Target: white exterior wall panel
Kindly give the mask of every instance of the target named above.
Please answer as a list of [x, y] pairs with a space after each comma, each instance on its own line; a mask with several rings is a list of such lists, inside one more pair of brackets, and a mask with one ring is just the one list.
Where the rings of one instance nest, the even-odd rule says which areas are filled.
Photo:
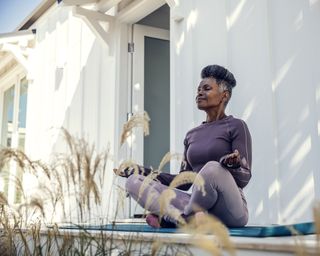
[[[37, 29], [36, 44], [34, 55], [36, 65], [34, 79], [30, 87], [29, 98], [31, 103], [28, 107], [28, 131], [26, 152], [34, 159], [49, 160], [54, 152], [65, 150], [65, 145], [58, 137], [59, 128], [64, 127], [73, 135], [84, 138], [91, 144], [95, 145], [96, 150], [101, 151], [109, 148], [111, 156], [114, 151], [114, 138], [115, 115], [115, 66], [114, 55], [109, 51], [109, 47], [102, 44], [84, 22], [79, 18], [73, 17], [70, 7], [54, 7], [47, 15], [42, 17], [36, 25]], [[105, 180], [103, 195], [105, 195], [104, 206], [108, 201], [113, 175], [110, 171]], [[110, 159], [108, 170], [113, 169], [113, 164]], [[108, 210], [112, 213], [112, 204]]]
[[[228, 107], [228, 113], [244, 119], [248, 124], [253, 140], [253, 178], [245, 191], [248, 201], [251, 223], [275, 223], [305, 221], [311, 219], [313, 199], [320, 197], [320, 172], [317, 161], [320, 150], [320, 75], [319, 71], [320, 61], [320, 1], [234, 0], [203, 0], [199, 1], [185, 0], [171, 10], [171, 143], [171, 152], [183, 152], [183, 140], [187, 131], [204, 120], [205, 115], [196, 109], [195, 100], [196, 89], [200, 79], [200, 71], [205, 65], [217, 63], [225, 66], [233, 72], [238, 82]], [[117, 24], [114, 36], [116, 42], [114, 52], [109, 51], [108, 46], [102, 44], [82, 20], [73, 16], [69, 7], [54, 8], [37, 22], [37, 39], [33, 60], [36, 64], [33, 81], [30, 85], [28, 105], [27, 152], [34, 158], [47, 159], [51, 152], [59, 149], [55, 135], [58, 127], [64, 126], [72, 133], [95, 143], [98, 149], [105, 149], [109, 142], [112, 153], [116, 147], [116, 161], [119, 162], [130, 155], [124, 146], [118, 151], [119, 135], [128, 110], [128, 75], [130, 71], [128, 53], [124, 52], [127, 42], [127, 24]], [[111, 187], [112, 178], [107, 176], [106, 189]], [[173, 165], [171, 172], [177, 172], [179, 165]], [[174, 21], [178, 17], [184, 17], [183, 21]]]
[[[271, 1], [270, 5], [272, 30], [273, 31], [272, 46], [274, 54], [273, 58], [274, 76], [274, 90], [278, 120], [279, 165], [281, 217], [285, 222], [304, 221], [312, 219], [311, 209], [315, 196], [319, 199], [320, 195], [315, 193], [315, 185], [319, 187], [320, 183], [314, 180], [320, 170], [317, 164], [317, 156], [319, 152], [319, 138], [316, 125], [318, 117], [315, 96], [316, 81], [320, 79], [319, 69], [320, 61], [318, 57], [320, 51], [314, 42], [319, 42], [319, 18], [320, 12], [319, 3], [304, 1]], [[315, 11], [318, 15], [309, 15]]]
[[[319, 95], [316, 102], [316, 88], [319, 88], [319, 72], [315, 72], [319, 66], [319, 21], [320, 14], [319, 1], [276, 1], [233, 0], [218, 1], [207, 0], [203, 1], [185, 1], [171, 11], [171, 17], [183, 16], [184, 20], [180, 22], [171, 21], [171, 32], [172, 36], [171, 47], [174, 57], [172, 70], [173, 98], [176, 104], [172, 119], [172, 128], [175, 135], [171, 144], [174, 151], [183, 152], [182, 144], [185, 133], [193, 126], [199, 124], [204, 117], [196, 108], [194, 101], [195, 93], [202, 67], [209, 64], [222, 64], [233, 72], [238, 82], [228, 108], [228, 113], [244, 119], [248, 124], [253, 140], [253, 177], [250, 184], [245, 190], [249, 206], [251, 223], [274, 223], [304, 221], [312, 219], [312, 201], [319, 196], [319, 177], [316, 156], [319, 151], [319, 134], [317, 126], [319, 122]], [[179, 45], [180, 52], [176, 51]], [[183, 41], [181, 35], [184, 31]]]

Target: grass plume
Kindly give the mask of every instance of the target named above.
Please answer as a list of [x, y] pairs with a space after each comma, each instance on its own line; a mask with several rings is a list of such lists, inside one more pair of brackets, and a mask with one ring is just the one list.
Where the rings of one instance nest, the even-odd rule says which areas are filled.
[[137, 113], [132, 116], [129, 120], [129, 121], [124, 124], [122, 132], [120, 141], [120, 145], [123, 145], [127, 138], [131, 136], [134, 128], [141, 127], [143, 128], [144, 137], [145, 136], [149, 135], [149, 126], [150, 118], [146, 111], [142, 113]]

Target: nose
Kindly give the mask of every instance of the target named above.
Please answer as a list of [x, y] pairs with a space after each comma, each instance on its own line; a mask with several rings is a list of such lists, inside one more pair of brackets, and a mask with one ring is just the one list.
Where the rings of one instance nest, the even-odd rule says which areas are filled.
[[199, 88], [197, 92], [197, 97], [198, 97], [201, 96], [199, 97], [203, 96], [203, 92], [202, 88]]

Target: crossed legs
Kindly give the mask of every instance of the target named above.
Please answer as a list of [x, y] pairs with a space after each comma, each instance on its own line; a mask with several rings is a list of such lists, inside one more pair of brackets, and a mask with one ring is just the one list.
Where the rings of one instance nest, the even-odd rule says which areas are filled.
[[[164, 210], [164, 214], [171, 216], [173, 211], [179, 211], [180, 214], [189, 215], [195, 214], [198, 211], [205, 211], [221, 220], [224, 224], [230, 227], [240, 227], [246, 225], [248, 220], [248, 213], [245, 199], [243, 195], [242, 190], [238, 188], [232, 176], [229, 171], [221, 166], [219, 162], [210, 161], [200, 170], [196, 178], [204, 180], [204, 193], [200, 188], [195, 185], [193, 186], [191, 195], [180, 190], [174, 189], [175, 196]], [[159, 197], [168, 187], [156, 181], [152, 180], [145, 186], [145, 177], [141, 175], [132, 175], [127, 179], [126, 188], [129, 194], [144, 208], [152, 213], [160, 215], [160, 208]], [[198, 184], [196, 180], [195, 184]]]

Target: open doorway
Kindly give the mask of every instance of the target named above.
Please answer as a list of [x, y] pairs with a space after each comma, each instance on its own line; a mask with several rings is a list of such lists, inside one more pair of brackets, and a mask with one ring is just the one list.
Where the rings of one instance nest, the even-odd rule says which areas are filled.
[[[133, 25], [131, 30], [134, 48], [132, 66], [132, 87], [131, 92], [133, 113], [145, 110], [150, 115], [150, 135], [145, 138], [142, 133], [137, 132], [132, 149], [133, 159], [147, 167], [157, 168], [163, 156], [170, 151], [170, 46], [169, 37], [170, 33], [169, 20], [170, 7], [165, 4]], [[169, 166], [165, 166], [164, 170], [169, 171]]]
[[[166, 4], [132, 25], [130, 33], [131, 43], [131, 75], [132, 75], [129, 93], [130, 102], [129, 103], [131, 113], [136, 113], [146, 111], [151, 119], [150, 124], [150, 136], [144, 137], [141, 129], [136, 130], [133, 137], [131, 151], [132, 159], [136, 162], [145, 166], [157, 169], [163, 156], [170, 151], [170, 40], [170, 29], [169, 25], [170, 21], [170, 7]], [[143, 214], [144, 210], [130, 199], [129, 217], [139, 217]], [[169, 172], [169, 164], [162, 169]]]

